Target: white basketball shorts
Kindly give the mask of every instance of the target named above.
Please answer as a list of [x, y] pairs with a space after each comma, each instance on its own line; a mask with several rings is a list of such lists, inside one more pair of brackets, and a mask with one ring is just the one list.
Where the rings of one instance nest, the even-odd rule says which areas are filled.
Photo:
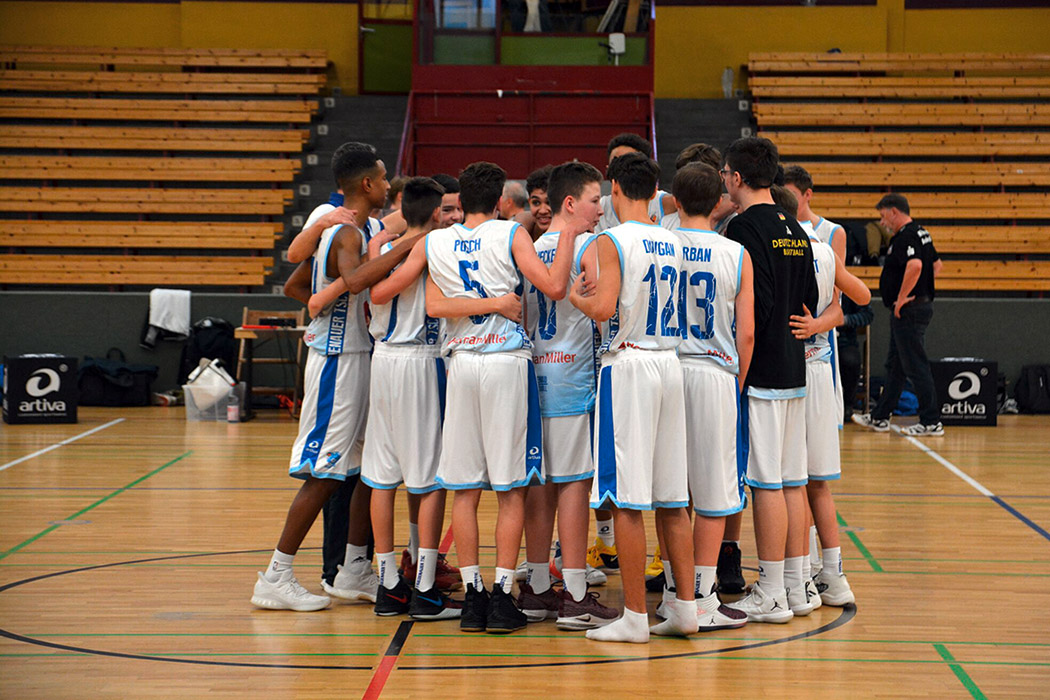
[[741, 412], [747, 421], [743, 432], [747, 437], [747, 460], [746, 483], [753, 488], [776, 489], [806, 485], [807, 479], [805, 397], [786, 399], [764, 399], [744, 394], [742, 398]]
[[592, 453], [593, 412], [583, 414], [542, 418], [544, 474], [549, 481], [560, 483], [590, 479], [594, 472]]
[[836, 389], [833, 374], [833, 368], [830, 362], [815, 361], [806, 363], [807, 377], [807, 394], [805, 399], [806, 417], [806, 436], [808, 475], [810, 479], [821, 480], [832, 480], [840, 478], [841, 474], [839, 431], [838, 427], [842, 415], [841, 396]]
[[682, 358], [681, 362], [684, 377], [686, 426], [686, 446], [689, 486], [693, 507], [696, 513], [709, 517], [727, 516], [741, 511], [744, 506], [744, 475], [746, 463], [739, 434], [741, 427], [738, 383], [736, 376], [707, 360]]

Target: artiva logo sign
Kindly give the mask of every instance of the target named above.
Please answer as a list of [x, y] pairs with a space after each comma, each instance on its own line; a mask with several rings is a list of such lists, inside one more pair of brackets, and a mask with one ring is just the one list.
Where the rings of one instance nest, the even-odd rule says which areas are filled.
[[[982, 380], [975, 372], [963, 371], [956, 374], [950, 383], [948, 389], [948, 395], [954, 402], [946, 402], [942, 405], [941, 414], [947, 416], [963, 416], [970, 415], [981, 416], [986, 415], [987, 409], [985, 403], [973, 403], [966, 400], [971, 397], [978, 396], [981, 392]], [[987, 369], [985, 368], [980, 370], [982, 375], [987, 375]]]
[[[26, 394], [35, 400], [20, 401], [18, 411], [24, 414], [39, 413], [66, 412], [67, 408], [66, 402], [62, 400], [49, 401], [46, 397], [51, 394], [57, 392], [61, 389], [61, 379], [59, 373], [49, 368], [40, 368], [33, 372], [26, 381], [25, 388]], [[62, 364], [58, 369], [63, 372], [68, 371], [68, 366]]]

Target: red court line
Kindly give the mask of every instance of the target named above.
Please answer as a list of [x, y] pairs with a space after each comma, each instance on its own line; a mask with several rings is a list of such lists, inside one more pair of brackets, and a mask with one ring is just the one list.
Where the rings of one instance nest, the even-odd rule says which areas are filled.
[[453, 531], [451, 525], [446, 532], [439, 546], [439, 553], [443, 554], [447, 554], [453, 542]]
[[400, 624], [383, 657], [378, 665], [368, 686], [363, 696], [363, 700], [374, 700], [378, 699], [394, 667], [410, 631], [413, 625], [412, 621], [405, 621]]

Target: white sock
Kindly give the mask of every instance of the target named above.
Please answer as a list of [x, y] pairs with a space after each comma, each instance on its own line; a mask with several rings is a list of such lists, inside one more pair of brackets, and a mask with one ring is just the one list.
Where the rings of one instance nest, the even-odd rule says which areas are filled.
[[409, 527], [410, 531], [409, 536], [408, 552], [409, 551], [412, 563], [418, 563], [419, 555], [419, 531], [418, 524], [410, 522]]
[[665, 636], [686, 636], [698, 631], [698, 622], [697, 609], [694, 601], [685, 601], [677, 598], [668, 603], [668, 618], [649, 629], [654, 634]]
[[840, 575], [843, 573], [842, 566], [841, 547], [835, 547], [833, 548], [827, 548], [822, 551], [823, 568], [831, 574], [836, 574]]
[[392, 551], [385, 553], [376, 553], [377, 563], [378, 561], [380, 583], [383, 587], [389, 590], [395, 588], [398, 582], [398, 578], [396, 554]]
[[422, 591], [429, 591], [434, 587], [439, 553], [437, 549], [429, 549], [421, 548], [419, 551], [419, 560], [417, 568], [417, 575], [414, 584], [417, 590]]
[[587, 591], [586, 576], [586, 569], [563, 569], [562, 572], [564, 579], [564, 589], [571, 595], [573, 600], [577, 602], [582, 601]]
[[809, 533], [809, 559], [811, 564], [811, 568], [821, 566], [819, 540], [816, 525], [810, 526]]
[[804, 556], [802, 563], [802, 576], [803, 582], [812, 578], [812, 569], [811, 558], [808, 556]]
[[494, 586], [500, 586], [505, 593], [510, 593], [514, 580], [514, 570], [496, 567], [495, 572], [495, 581]]
[[[649, 638], [648, 615], [644, 612], [636, 612], [625, 608], [621, 617], [617, 620], [605, 626], [587, 631], [585, 636], [589, 639], [598, 641], [644, 643], [648, 642]], [[692, 617], [696, 620], [695, 608]]]
[[733, 544], [737, 546], [739, 549], [739, 540], [730, 540], [724, 539], [722, 542], [724, 546], [724, 544]]
[[767, 561], [759, 560], [759, 582], [767, 595], [774, 596], [780, 595], [785, 592], [784, 581], [784, 575], [785, 565], [784, 560], [774, 561]]
[[476, 591], [480, 591], [484, 589], [484, 585], [480, 573], [480, 567], [478, 565], [460, 567], [461, 576], [464, 586], [472, 586]]
[[663, 567], [663, 571], [665, 578], [665, 588], [672, 590], [676, 590], [676, 586], [670, 561], [665, 559], [661, 559]]
[[613, 520], [611, 518], [607, 520], [597, 520], [597, 532], [600, 539], [601, 539], [605, 546], [610, 547], [615, 546], [615, 541]]
[[295, 554], [286, 554], [275, 549], [264, 576], [265, 579], [270, 582], [276, 582], [281, 573], [292, 568]]
[[549, 566], [547, 562], [539, 563], [527, 562], [526, 584], [531, 587], [534, 593], [539, 594], [546, 592], [551, 587]]
[[783, 573], [784, 586], [788, 589], [795, 590], [802, 586], [803, 578], [803, 556], [785, 558], [784, 565], [784, 575]]
[[367, 545], [361, 546], [347, 544], [344, 562], [344, 567], [358, 560], [368, 560]]
[[716, 584], [716, 566], [694, 566], [694, 593], [696, 597], [706, 597], [713, 592]]

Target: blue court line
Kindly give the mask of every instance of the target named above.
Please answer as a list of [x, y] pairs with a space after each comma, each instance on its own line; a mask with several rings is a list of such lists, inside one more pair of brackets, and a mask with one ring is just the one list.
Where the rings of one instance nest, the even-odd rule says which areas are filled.
[[991, 499], [1003, 508], [1027, 525], [1039, 534], [1045, 539], [1050, 540], [1050, 533], [1046, 530], [1021, 513], [998, 496], [992, 496]]
[[[942, 494], [920, 493], [869, 493], [844, 492], [835, 494], [836, 497], [876, 497], [899, 498], [947, 498], [970, 499], [980, 499], [984, 497], [982, 494]], [[1001, 498], [1020, 499], [1035, 499], [1050, 500], [1050, 495], [1016, 494], [1006, 494]]]

